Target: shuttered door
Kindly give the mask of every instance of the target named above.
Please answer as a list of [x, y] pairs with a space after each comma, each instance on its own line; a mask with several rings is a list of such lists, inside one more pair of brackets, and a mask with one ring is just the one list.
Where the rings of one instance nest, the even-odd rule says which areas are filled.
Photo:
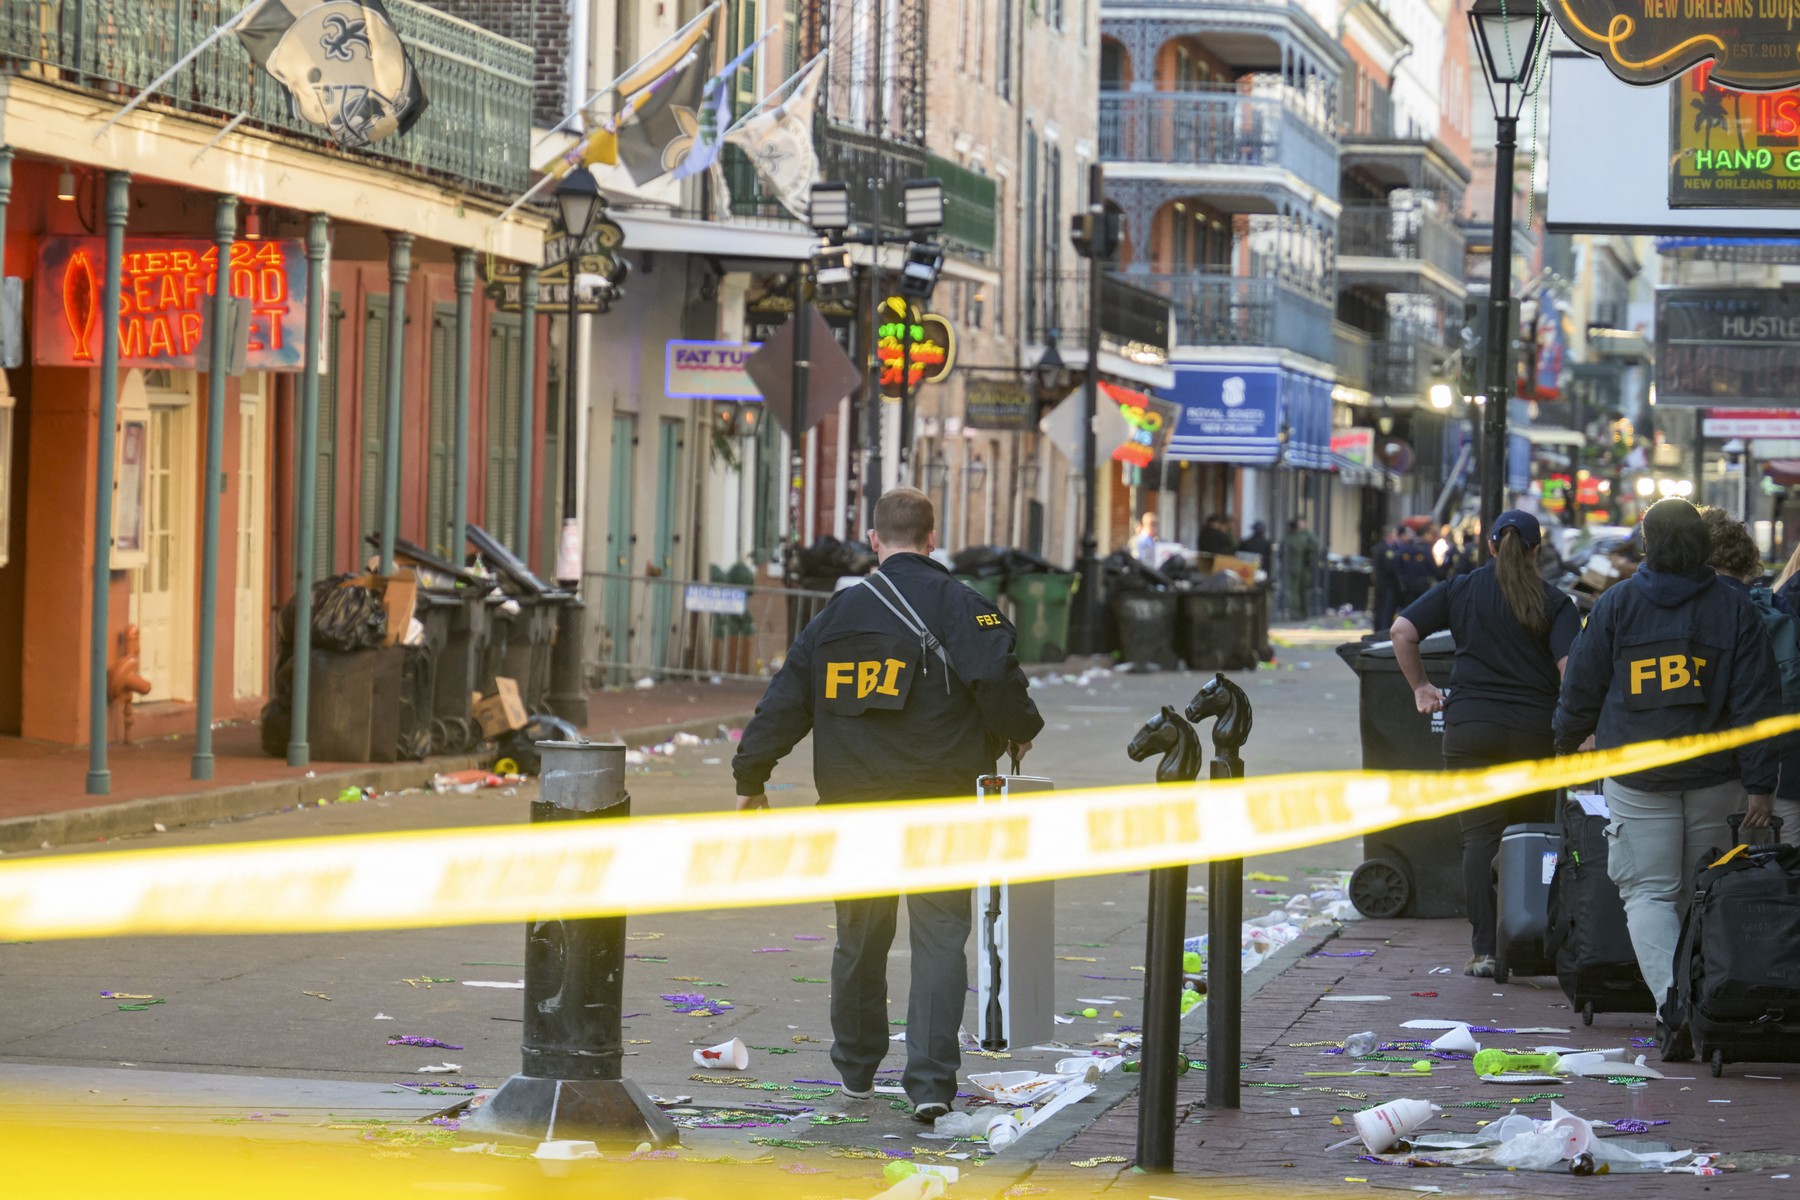
[[487, 395], [487, 450], [485, 527], [523, 559], [523, 527], [517, 503], [520, 455], [529, 451], [521, 443], [518, 426], [521, 397], [520, 363], [522, 334], [518, 319], [496, 316], [491, 319], [489, 335]]
[[455, 309], [439, 305], [434, 311], [430, 339], [428, 415], [427, 514], [425, 541], [429, 550], [454, 562], [461, 561], [460, 542], [451, 528], [451, 517], [453, 478]]
[[337, 568], [336, 515], [336, 442], [338, 426], [339, 373], [341, 364], [340, 334], [343, 315], [339, 293], [333, 292], [330, 298], [324, 347], [325, 369], [319, 379], [319, 397], [318, 401], [313, 563], [314, 579], [323, 578], [335, 573]]
[[367, 297], [363, 342], [360, 407], [361, 423], [361, 473], [359, 500], [359, 539], [352, 561], [360, 565], [371, 556], [367, 537], [380, 535], [382, 507], [382, 418], [387, 359], [389, 316], [388, 296]]

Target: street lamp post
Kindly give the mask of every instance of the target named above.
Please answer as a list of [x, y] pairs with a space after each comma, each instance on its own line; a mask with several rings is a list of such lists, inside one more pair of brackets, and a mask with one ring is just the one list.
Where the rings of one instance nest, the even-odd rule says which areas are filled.
[[1081, 533], [1079, 601], [1076, 607], [1077, 627], [1071, 631], [1071, 647], [1077, 654], [1095, 654], [1101, 650], [1100, 574], [1096, 522], [1097, 491], [1100, 474], [1096, 461], [1095, 420], [1097, 414], [1101, 297], [1105, 265], [1115, 254], [1120, 235], [1120, 216], [1105, 209], [1103, 167], [1097, 163], [1090, 165], [1088, 203], [1085, 211], [1072, 218], [1072, 241], [1078, 253], [1089, 260], [1087, 350], [1082, 410], [1084, 486]]
[[577, 330], [579, 306], [576, 279], [581, 246], [602, 206], [602, 195], [593, 174], [586, 167], [570, 171], [556, 187], [554, 196], [564, 229], [576, 250], [568, 266], [566, 317], [566, 351], [563, 387], [563, 508], [562, 547], [558, 555], [559, 576], [568, 583], [578, 555], [568, 553], [579, 518], [578, 475], [579, 404], [575, 389], [578, 359]]
[[1538, 0], [1476, 0], [1468, 17], [1481, 54], [1496, 121], [1494, 196], [1487, 346], [1487, 396], [1482, 453], [1480, 514], [1484, 538], [1502, 511], [1505, 501], [1508, 400], [1514, 392], [1511, 344], [1511, 272], [1514, 168], [1518, 120], [1525, 101], [1537, 86], [1536, 66], [1550, 18]]

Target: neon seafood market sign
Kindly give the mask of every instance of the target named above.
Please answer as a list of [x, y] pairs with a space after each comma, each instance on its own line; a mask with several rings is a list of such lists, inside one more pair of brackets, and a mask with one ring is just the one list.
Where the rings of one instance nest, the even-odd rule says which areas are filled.
[[[1665, 83], [1702, 62], [1712, 62], [1712, 82], [1744, 90], [1775, 90], [1800, 84], [1800, 0], [1544, 0], [1566, 35], [1584, 50], [1601, 58], [1613, 74], [1627, 83], [1646, 86]], [[1538, 0], [1511, 0], [1524, 13]]]

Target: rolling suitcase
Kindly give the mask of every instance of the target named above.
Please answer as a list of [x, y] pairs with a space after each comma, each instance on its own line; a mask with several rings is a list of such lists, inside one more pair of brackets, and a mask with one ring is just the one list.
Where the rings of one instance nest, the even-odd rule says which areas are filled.
[[[1709, 851], [1696, 866], [1695, 896], [1684, 922], [1676, 952], [1674, 984], [1660, 1014], [1664, 1028], [1663, 1059], [1671, 1062], [1696, 1057], [1708, 1062], [1716, 1078], [1728, 1062], [1800, 1063], [1800, 847], [1770, 844], [1753, 848], [1740, 844], [1730, 851]], [[1736, 841], [1738, 817], [1731, 820]]]
[[1549, 893], [1560, 851], [1560, 829], [1557, 825], [1538, 823], [1514, 824], [1504, 829], [1495, 863], [1496, 883], [1496, 943], [1494, 980], [1504, 984], [1510, 976], [1551, 974], [1552, 964], [1546, 949]]
[[1638, 1013], [1655, 1011], [1656, 1004], [1642, 976], [1628, 930], [1625, 911], [1618, 888], [1608, 875], [1608, 841], [1604, 833], [1609, 823], [1598, 796], [1588, 796], [1586, 807], [1580, 797], [1564, 802], [1561, 813], [1562, 847], [1550, 893], [1548, 947], [1560, 984], [1571, 1005], [1590, 1026], [1596, 1013]]
[[[978, 885], [973, 899], [977, 939], [977, 1035], [984, 1050], [998, 1052], [1053, 1040], [1057, 1036], [1055, 1020], [1057, 1009], [1054, 981], [1054, 882], [1012, 883], [1001, 880]], [[984, 803], [1003, 803], [1012, 795], [1055, 790], [1051, 780], [1015, 774], [981, 776], [977, 781], [977, 796]]]

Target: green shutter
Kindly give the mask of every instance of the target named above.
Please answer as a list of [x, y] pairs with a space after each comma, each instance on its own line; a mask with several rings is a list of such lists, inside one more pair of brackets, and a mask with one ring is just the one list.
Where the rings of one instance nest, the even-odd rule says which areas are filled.
[[319, 380], [314, 527], [313, 570], [315, 579], [328, 577], [336, 572], [335, 518], [336, 514], [336, 441], [338, 425], [338, 379], [341, 362], [340, 334], [343, 315], [340, 293], [333, 291], [326, 317], [325, 369]]
[[427, 549], [456, 563], [462, 556], [456, 549], [459, 543], [450, 527], [450, 512], [453, 486], [454, 378], [455, 309], [448, 306], [438, 306], [433, 316], [430, 337], [428, 412], [427, 512], [424, 541]]
[[510, 547], [519, 547], [522, 529], [517, 511], [517, 487], [521, 448], [518, 427], [521, 392], [520, 368], [522, 332], [518, 318], [495, 315], [490, 321], [489, 338], [487, 403], [488, 413], [485, 523], [490, 533]]
[[361, 425], [361, 480], [359, 504], [359, 541], [355, 549], [353, 563], [357, 568], [368, 559], [370, 552], [367, 537], [380, 535], [382, 507], [382, 420], [388, 349], [389, 305], [387, 295], [372, 295], [367, 297], [363, 335], [362, 371], [360, 405]]

